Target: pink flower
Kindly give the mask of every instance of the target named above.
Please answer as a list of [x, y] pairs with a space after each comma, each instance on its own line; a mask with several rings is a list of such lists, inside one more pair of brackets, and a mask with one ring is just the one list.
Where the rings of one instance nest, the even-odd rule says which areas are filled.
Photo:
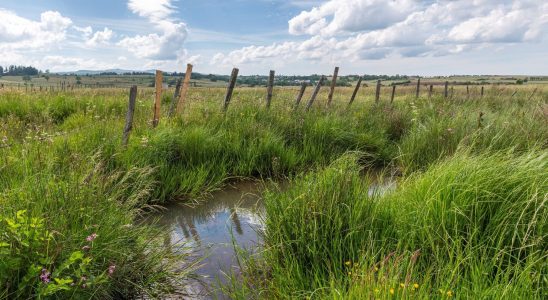
[[114, 272], [116, 268], [117, 267], [113, 264], [108, 267], [108, 271], [107, 272], [110, 277]]
[[97, 235], [96, 233], [92, 233], [92, 234], [87, 237], [86, 236], [86, 241], [90, 242], [96, 239]]
[[39, 277], [42, 282], [47, 284], [48, 283], [50, 282], [50, 272], [48, 272], [48, 270], [44, 268], [44, 269], [41, 270], [41, 275]]

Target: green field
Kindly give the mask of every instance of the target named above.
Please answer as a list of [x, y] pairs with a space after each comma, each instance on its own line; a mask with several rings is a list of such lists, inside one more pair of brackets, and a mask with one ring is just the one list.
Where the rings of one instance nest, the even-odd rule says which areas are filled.
[[[221, 109], [226, 83], [203, 83], [189, 90], [183, 113], [172, 118], [166, 117], [174, 89], [164, 90], [161, 119], [157, 128], [152, 128], [154, 89], [147, 87], [153, 77], [82, 78], [82, 84], [115, 83], [116, 88], [80, 88], [64, 91], [34, 91], [16, 87], [17, 78], [1, 77], [0, 83], [9, 83], [0, 93], [0, 299], [57, 298], [104, 299], [168, 297], [191, 277], [196, 266], [184, 254], [175, 254], [162, 246], [166, 233], [139, 220], [166, 203], [198, 201], [229, 183], [249, 178], [285, 183], [286, 189], [269, 188], [264, 197], [266, 209], [263, 248], [258, 256], [240, 251], [244, 274], [232, 276], [222, 290], [233, 299], [390, 299], [415, 298], [546, 299], [548, 288], [548, 125], [548, 91], [543, 84], [507, 85], [485, 85], [485, 95], [480, 98], [480, 86], [455, 85], [449, 98], [443, 96], [443, 86], [436, 86], [430, 98], [425, 87], [416, 99], [414, 85], [398, 86], [394, 103], [390, 103], [391, 88], [383, 87], [379, 103], [375, 102], [373, 83], [361, 89], [352, 106], [346, 105], [354, 88], [336, 88], [332, 107], [326, 107], [328, 88], [323, 88], [310, 112], [303, 109], [313, 89], [309, 87], [299, 108], [293, 107], [298, 87], [275, 88], [271, 109], [265, 108], [265, 88], [237, 87], [226, 114]], [[121, 142], [128, 103], [128, 85], [139, 85], [133, 130], [126, 148]], [[367, 193], [382, 175], [396, 177], [396, 189], [385, 193]], [[42, 84], [54, 86], [66, 78], [53, 76], [46, 82], [44, 78], [32, 79], [34, 89]]]

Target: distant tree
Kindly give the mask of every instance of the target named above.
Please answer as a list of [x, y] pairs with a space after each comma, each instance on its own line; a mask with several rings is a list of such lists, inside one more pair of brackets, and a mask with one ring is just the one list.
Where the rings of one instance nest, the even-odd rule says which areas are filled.
[[31, 77], [28, 75], [24, 75], [23, 77], [22, 75], [22, 80], [26, 82], [30, 82], [31, 81]]
[[3, 75], [4, 71], [3, 67], [1, 65], [0, 67], [0, 77]]

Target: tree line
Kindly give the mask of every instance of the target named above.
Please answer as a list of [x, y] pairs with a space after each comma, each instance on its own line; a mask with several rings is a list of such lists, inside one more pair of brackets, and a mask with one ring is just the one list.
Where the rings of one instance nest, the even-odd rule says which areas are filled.
[[40, 72], [37, 68], [30, 66], [23, 66], [9, 65], [11, 66], [4, 67], [0, 66], [0, 77], [1, 75], [12, 76], [35, 76], [39, 74]]

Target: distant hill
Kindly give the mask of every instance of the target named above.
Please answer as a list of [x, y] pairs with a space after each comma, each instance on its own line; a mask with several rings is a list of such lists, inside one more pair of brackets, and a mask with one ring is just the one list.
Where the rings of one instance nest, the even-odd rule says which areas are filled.
[[107, 69], [105, 70], [82, 70], [66, 72], [55, 72], [55, 74], [64, 75], [74, 74], [75, 75], [97, 75], [103, 73], [115, 73], [119, 75], [126, 73], [139, 72], [149, 73], [153, 73], [156, 71], [152, 70], [138, 71], [133, 70], [115, 69]]

